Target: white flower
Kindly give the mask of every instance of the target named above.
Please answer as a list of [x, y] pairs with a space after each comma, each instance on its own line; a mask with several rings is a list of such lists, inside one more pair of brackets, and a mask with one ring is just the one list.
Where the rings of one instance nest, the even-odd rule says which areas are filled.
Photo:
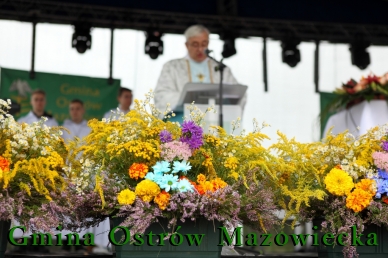
[[354, 144], [354, 146], [358, 147], [360, 145], [359, 141], [355, 141]]

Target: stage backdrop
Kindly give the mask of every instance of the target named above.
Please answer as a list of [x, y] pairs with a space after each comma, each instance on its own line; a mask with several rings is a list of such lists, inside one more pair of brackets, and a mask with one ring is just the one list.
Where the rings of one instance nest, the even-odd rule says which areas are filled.
[[36, 72], [35, 79], [30, 79], [28, 71], [15, 70], [11, 69], [1, 68], [0, 91], [0, 96], [3, 100], [8, 98], [21, 105], [21, 112], [14, 117], [18, 118], [26, 114], [31, 110], [30, 99], [31, 92], [35, 89], [43, 89], [46, 93], [46, 111], [52, 114], [61, 125], [65, 119], [69, 117], [69, 105], [70, 101], [76, 98], [82, 100], [86, 109], [85, 116], [86, 121], [92, 118], [101, 119], [108, 110], [117, 108], [118, 104], [117, 99], [117, 95], [120, 84], [120, 80], [114, 80], [113, 85], [108, 85], [108, 78], [96, 78], [68, 75], [64, 75]]

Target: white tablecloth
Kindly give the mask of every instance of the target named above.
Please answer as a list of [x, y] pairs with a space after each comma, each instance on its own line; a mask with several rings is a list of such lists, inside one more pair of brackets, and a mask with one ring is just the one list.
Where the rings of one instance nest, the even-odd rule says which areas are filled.
[[325, 136], [328, 131], [330, 127], [334, 126], [332, 133], [337, 134], [347, 130], [356, 137], [366, 133], [370, 129], [376, 126], [382, 125], [388, 122], [388, 106], [386, 100], [371, 100], [370, 102], [364, 101], [346, 110], [343, 110], [331, 116], [326, 124], [323, 136]]

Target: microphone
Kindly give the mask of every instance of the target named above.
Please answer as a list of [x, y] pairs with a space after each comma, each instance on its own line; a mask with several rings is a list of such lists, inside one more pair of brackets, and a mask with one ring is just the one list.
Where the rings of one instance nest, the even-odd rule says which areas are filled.
[[210, 53], [214, 51], [207, 49], [205, 49], [204, 52], [206, 56], [209, 56]]

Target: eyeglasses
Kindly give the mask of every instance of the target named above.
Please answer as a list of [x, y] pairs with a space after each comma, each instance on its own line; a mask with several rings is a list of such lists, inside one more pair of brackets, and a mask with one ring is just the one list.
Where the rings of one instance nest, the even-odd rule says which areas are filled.
[[198, 43], [198, 42], [194, 42], [188, 45], [192, 48], [207, 48], [209, 43], [210, 42], [204, 42], [201, 44]]

